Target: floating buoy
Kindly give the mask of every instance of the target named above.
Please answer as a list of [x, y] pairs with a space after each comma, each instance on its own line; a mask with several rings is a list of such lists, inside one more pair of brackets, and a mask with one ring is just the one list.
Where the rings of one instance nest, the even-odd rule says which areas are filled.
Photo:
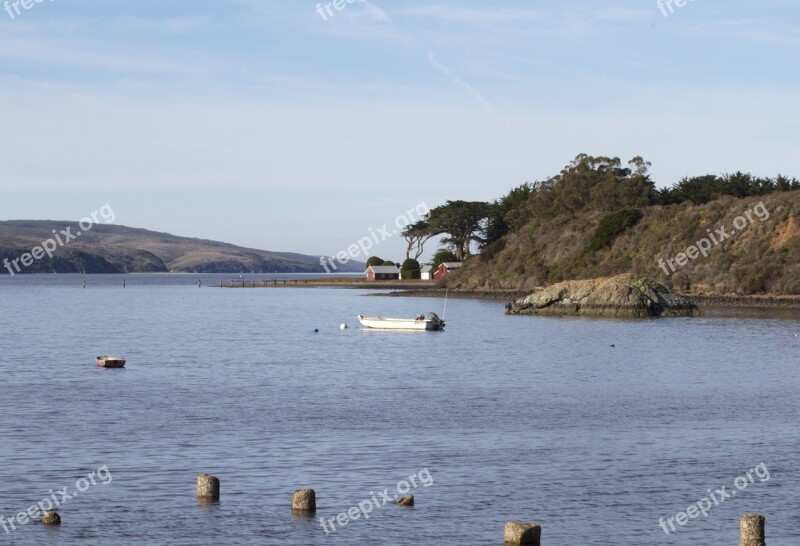
[[340, 323], [340, 329], [343, 330], [344, 330], [348, 329], [348, 325], [346, 323], [342, 323], [341, 325]]

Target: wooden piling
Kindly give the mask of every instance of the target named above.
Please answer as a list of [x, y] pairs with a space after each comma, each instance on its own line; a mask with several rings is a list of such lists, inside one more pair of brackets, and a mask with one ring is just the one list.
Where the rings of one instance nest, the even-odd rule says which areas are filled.
[[42, 524], [47, 525], [61, 525], [61, 517], [57, 512], [53, 511], [45, 511], [41, 520]]
[[401, 497], [396, 500], [396, 504], [400, 506], [414, 506], [415, 502], [414, 494], [410, 494], [405, 496]]
[[214, 500], [219, 500], [220, 496], [220, 481], [217, 477], [207, 474], [200, 474], [197, 479], [197, 497], [201, 499]]
[[745, 514], [740, 517], [740, 541], [739, 546], [765, 546], [765, 517], [757, 514]]
[[504, 532], [504, 540], [506, 545], [525, 545], [540, 546], [541, 534], [541, 528], [539, 524], [534, 522], [532, 523], [508, 522], [505, 527]]
[[293, 512], [302, 513], [310, 513], [316, 511], [316, 497], [314, 489], [302, 489], [294, 492], [292, 499], [292, 508]]

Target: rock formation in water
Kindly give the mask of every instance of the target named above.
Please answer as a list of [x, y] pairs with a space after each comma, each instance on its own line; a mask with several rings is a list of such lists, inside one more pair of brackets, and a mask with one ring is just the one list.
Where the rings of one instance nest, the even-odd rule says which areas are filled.
[[506, 306], [506, 313], [516, 315], [566, 315], [624, 317], [685, 316], [697, 316], [702, 313], [690, 299], [655, 281], [627, 274], [614, 277], [562, 282], [546, 288], [537, 289], [527, 297]]

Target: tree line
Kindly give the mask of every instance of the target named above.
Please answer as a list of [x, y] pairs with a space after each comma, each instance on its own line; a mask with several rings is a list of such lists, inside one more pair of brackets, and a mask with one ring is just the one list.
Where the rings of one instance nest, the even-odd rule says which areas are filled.
[[407, 242], [406, 260], [417, 262], [424, 252], [424, 245], [431, 239], [438, 236], [441, 247], [437, 255], [441, 264], [441, 254], [461, 262], [476, 248], [491, 254], [504, 236], [535, 220], [546, 222], [562, 216], [570, 217], [593, 210], [621, 213], [621, 222], [628, 223], [635, 220], [637, 208], [655, 205], [669, 206], [689, 202], [701, 204], [726, 196], [741, 198], [800, 189], [800, 180], [780, 175], [772, 178], [739, 172], [728, 174], [685, 177], [669, 187], [658, 189], [650, 175], [651, 164], [638, 155], [623, 165], [619, 158], [580, 154], [558, 174], [545, 180], [524, 183], [493, 202], [451, 200], [432, 210], [426, 218], [406, 227], [403, 234]]

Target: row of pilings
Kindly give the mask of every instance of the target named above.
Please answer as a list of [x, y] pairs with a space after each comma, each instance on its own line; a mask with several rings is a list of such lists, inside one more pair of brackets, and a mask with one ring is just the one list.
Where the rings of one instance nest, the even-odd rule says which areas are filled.
[[[512, 521], [505, 524], [504, 539], [506, 545], [520, 545], [541, 546], [541, 527], [537, 522], [527, 523]], [[757, 514], [747, 514], [740, 517], [740, 539], [739, 546], [765, 546], [765, 517]], [[294, 492], [291, 501], [292, 513], [310, 515], [316, 511], [316, 494], [314, 489], [301, 489]], [[197, 480], [197, 498], [205, 500], [216, 501], [220, 500], [220, 481], [217, 477], [206, 474], [200, 474]], [[413, 494], [399, 500], [398, 504], [413, 505], [414, 501]]]
[[[505, 524], [504, 532], [504, 541], [506, 545], [520, 545], [541, 546], [541, 526], [536, 522], [526, 523], [512, 521]], [[765, 517], [757, 514], [745, 514], [740, 517], [740, 539], [739, 546], [765, 546]], [[204, 502], [214, 502], [220, 500], [221, 490], [220, 481], [217, 477], [207, 474], [200, 474], [197, 479], [197, 498]], [[293, 513], [300, 515], [310, 515], [316, 513], [316, 492], [312, 489], [301, 489], [294, 492], [292, 497], [291, 506]], [[61, 517], [57, 512], [48, 511], [43, 514], [42, 523], [46, 525], [61, 525]], [[397, 500], [397, 504], [409, 506], [414, 504], [414, 498], [412, 494]]]

